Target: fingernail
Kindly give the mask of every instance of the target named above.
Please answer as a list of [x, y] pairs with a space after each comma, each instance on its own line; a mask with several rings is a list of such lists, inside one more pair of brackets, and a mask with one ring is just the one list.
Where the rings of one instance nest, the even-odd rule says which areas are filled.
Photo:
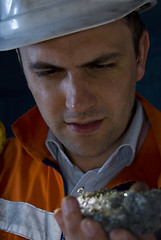
[[119, 239], [124, 240], [128, 240], [129, 238], [127, 236], [126, 232], [124, 230], [120, 229], [115, 229], [117, 230], [113, 230], [109, 235], [111, 240], [121, 240]]
[[67, 216], [73, 212], [75, 208], [75, 201], [73, 201], [73, 199], [67, 197], [67, 199], [66, 197], [63, 201], [62, 207], [63, 213], [66, 217]]
[[54, 214], [58, 215], [60, 213], [61, 209], [60, 208], [56, 208], [58, 209], [54, 210], [53, 214], [56, 215]]
[[94, 236], [96, 232], [96, 228], [93, 223], [92, 221], [85, 219], [82, 223], [82, 229], [83, 231], [86, 236], [86, 237], [90, 238]]

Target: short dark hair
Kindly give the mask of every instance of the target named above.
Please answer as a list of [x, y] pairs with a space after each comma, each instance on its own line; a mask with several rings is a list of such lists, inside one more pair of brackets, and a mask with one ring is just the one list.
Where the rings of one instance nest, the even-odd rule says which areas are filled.
[[126, 24], [128, 25], [132, 32], [134, 45], [134, 49], [135, 51], [136, 57], [138, 56], [139, 46], [140, 40], [142, 36], [144, 29], [145, 31], [145, 26], [138, 13], [139, 12], [133, 12], [129, 14], [125, 17], [124, 18]]

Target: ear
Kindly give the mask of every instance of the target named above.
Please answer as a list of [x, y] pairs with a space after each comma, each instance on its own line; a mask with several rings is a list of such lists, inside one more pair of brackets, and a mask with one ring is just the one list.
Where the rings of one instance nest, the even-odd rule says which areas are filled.
[[137, 64], [137, 81], [139, 81], [143, 78], [145, 71], [145, 66], [147, 58], [149, 47], [150, 43], [149, 42], [149, 35], [147, 31], [145, 29], [140, 40], [138, 53]]

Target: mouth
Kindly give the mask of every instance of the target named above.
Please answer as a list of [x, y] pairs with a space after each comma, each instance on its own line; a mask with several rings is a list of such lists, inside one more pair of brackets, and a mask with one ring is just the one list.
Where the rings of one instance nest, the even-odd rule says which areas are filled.
[[95, 132], [99, 129], [103, 122], [103, 119], [100, 120], [92, 121], [84, 123], [68, 123], [68, 125], [72, 131], [79, 133], [86, 134], [90, 134]]

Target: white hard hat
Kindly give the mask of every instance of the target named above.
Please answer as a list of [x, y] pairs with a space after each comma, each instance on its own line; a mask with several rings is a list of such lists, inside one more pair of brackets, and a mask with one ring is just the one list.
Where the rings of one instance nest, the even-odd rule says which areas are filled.
[[102, 25], [119, 19], [127, 15], [131, 12], [137, 9], [141, 11], [149, 8], [153, 6], [157, 3], [157, 0], [0, 0], [0, 50], [7, 50], [29, 45], [72, 33]]

